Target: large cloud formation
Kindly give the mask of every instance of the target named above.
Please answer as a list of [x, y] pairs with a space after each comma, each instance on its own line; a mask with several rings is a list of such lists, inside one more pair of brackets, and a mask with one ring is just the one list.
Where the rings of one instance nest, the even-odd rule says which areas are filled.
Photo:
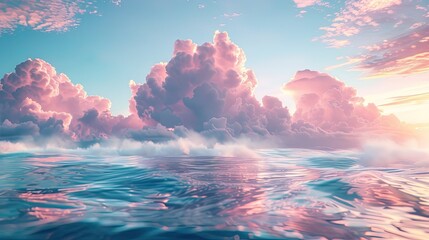
[[383, 116], [378, 108], [373, 104], [365, 104], [364, 99], [357, 96], [356, 91], [337, 79], [326, 74], [308, 70], [299, 71], [291, 81], [284, 85], [284, 89], [294, 97], [296, 104], [296, 112], [291, 116], [288, 110], [277, 97], [263, 96], [261, 103], [253, 94], [258, 82], [253, 72], [245, 67], [246, 58], [243, 50], [233, 43], [226, 32], [216, 32], [212, 43], [196, 44], [189, 40], [178, 40], [175, 44], [172, 59], [167, 63], [156, 64], [147, 76], [144, 84], [138, 84], [131, 80], [130, 85], [132, 95], [129, 106], [130, 112], [129, 117], [113, 116], [110, 112], [110, 100], [97, 96], [88, 96], [81, 85], [72, 83], [65, 74], [58, 74], [51, 65], [40, 59], [28, 60], [18, 65], [13, 73], [7, 74], [0, 80], [0, 141], [20, 141], [30, 137], [39, 142], [45, 139], [62, 139], [83, 146], [113, 138], [128, 138], [140, 141], [162, 142], [186, 138], [210, 144], [221, 142], [245, 141], [251, 145], [267, 147], [282, 147], [343, 148], [360, 146], [366, 138], [386, 138], [400, 141], [409, 133], [404, 125], [394, 116]]
[[364, 105], [364, 98], [356, 97], [356, 90], [347, 86], [342, 82], [326, 74], [308, 70], [298, 72], [292, 80], [284, 86], [285, 90], [289, 91], [293, 94], [296, 104], [296, 110], [294, 117], [294, 121], [303, 121], [328, 131], [339, 131], [348, 132], [354, 129], [366, 126], [381, 118], [380, 110], [373, 104]]
[[160, 123], [166, 127], [171, 128], [181, 125], [199, 132], [207, 130], [223, 129], [233, 136], [238, 136], [242, 134], [255, 133], [261, 135], [278, 133], [288, 130], [290, 118], [287, 108], [282, 106], [281, 101], [276, 98], [268, 96], [264, 97], [262, 106], [253, 95], [257, 82], [254, 73], [244, 66], [246, 59], [243, 50], [231, 42], [227, 33], [216, 32], [213, 43], [205, 43], [198, 46], [190, 40], [176, 40], [172, 59], [166, 64], [158, 64], [153, 67], [144, 84], [132, 87], [135, 94], [134, 98], [138, 115], [146, 122]]
[[97, 96], [88, 96], [81, 85], [74, 85], [66, 75], [57, 73], [51, 65], [40, 59], [30, 59], [16, 66], [15, 72], [5, 75], [0, 82], [0, 117], [1, 139], [16, 138], [22, 136], [39, 136], [43, 137], [54, 136], [68, 136], [72, 140], [84, 141], [107, 137], [120, 132], [123, 128], [132, 128], [139, 125], [132, 116], [126, 118], [122, 116], [111, 116], [110, 111], [110, 100]]
[[351, 141], [351, 145], [356, 144], [357, 146], [361, 142], [373, 138], [386, 138], [400, 141], [404, 139], [410, 134], [410, 130], [393, 115], [384, 116], [374, 103], [365, 104], [363, 97], [357, 96], [355, 89], [347, 86], [342, 82], [335, 78], [327, 74], [309, 70], [298, 71], [292, 80], [284, 85], [284, 89], [293, 95], [296, 105], [296, 110], [292, 118], [295, 125], [307, 125], [314, 129], [318, 129], [328, 135], [339, 135]]
[[276, 139], [275, 143], [284, 146], [348, 146], [357, 145], [363, 135], [397, 137], [403, 134], [405, 128], [394, 115], [384, 117], [374, 104], [365, 104], [364, 99], [357, 96], [355, 89], [348, 87], [342, 82], [326, 74], [308, 70], [300, 71], [284, 88], [294, 96], [297, 110], [292, 119], [287, 108], [283, 106], [281, 101], [275, 97], [265, 96], [262, 100], [262, 104], [254, 97], [253, 92], [257, 84], [255, 76], [251, 70], [245, 68], [246, 58], [243, 51], [230, 40], [227, 33], [216, 32], [212, 43], [205, 43], [199, 46], [190, 40], [176, 41], [172, 58], [169, 62], [155, 65], [143, 84], [130, 84], [135, 97], [131, 98], [131, 106], [135, 106], [135, 111], [143, 121], [153, 126], [160, 124], [168, 128], [172, 128], [183, 125], [187, 128], [207, 135], [240, 137], [249, 138]]

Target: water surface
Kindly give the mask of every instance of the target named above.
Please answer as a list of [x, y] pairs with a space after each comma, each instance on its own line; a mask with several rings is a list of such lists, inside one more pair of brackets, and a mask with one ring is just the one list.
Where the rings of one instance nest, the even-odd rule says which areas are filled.
[[429, 170], [422, 168], [371, 168], [360, 165], [357, 155], [351, 152], [335, 152], [273, 149], [261, 151], [262, 158], [229, 157], [169, 157], [111, 156], [36, 154], [20, 153], [0, 155], [0, 239], [318, 239], [370, 239], [375, 238], [398, 239], [429, 239]]

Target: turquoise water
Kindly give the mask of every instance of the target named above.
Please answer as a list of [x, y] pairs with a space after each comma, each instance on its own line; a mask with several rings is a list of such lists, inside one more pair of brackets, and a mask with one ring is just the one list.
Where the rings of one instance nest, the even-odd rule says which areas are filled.
[[32, 154], [24, 153], [0, 154], [0, 239], [318, 239], [368, 239], [375, 238], [398, 239], [429, 239], [429, 170], [424, 168], [373, 168], [361, 165], [356, 153], [273, 149], [260, 151], [261, 158], [229, 157], [159, 157], [123, 156]]

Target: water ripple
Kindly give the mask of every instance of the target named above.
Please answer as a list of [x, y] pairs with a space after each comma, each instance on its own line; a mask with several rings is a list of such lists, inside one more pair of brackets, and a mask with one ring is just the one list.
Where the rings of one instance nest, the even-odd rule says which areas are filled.
[[2, 166], [0, 170], [0, 239], [317, 239], [368, 239], [375, 238], [398, 239], [429, 239], [429, 171], [424, 169], [367, 168], [360, 165], [356, 155], [349, 152], [331, 152], [290, 149], [286, 150], [268, 149], [261, 152], [263, 158], [179, 157], [160, 158], [126, 157], [112, 157], [61, 155], [9, 154], [0, 155]]

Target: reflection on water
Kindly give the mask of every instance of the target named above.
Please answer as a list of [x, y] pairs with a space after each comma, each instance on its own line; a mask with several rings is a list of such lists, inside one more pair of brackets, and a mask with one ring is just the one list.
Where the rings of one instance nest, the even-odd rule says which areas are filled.
[[254, 239], [368, 239], [375, 238], [398, 239], [429, 239], [429, 172], [424, 169], [398, 169], [364, 168], [351, 152], [329, 152], [302, 150], [278, 150], [274, 149], [261, 152], [264, 157], [256, 159], [208, 157], [145, 158], [136, 156], [128, 157], [109, 157], [62, 155], [8, 154], [0, 155], [0, 239]]

